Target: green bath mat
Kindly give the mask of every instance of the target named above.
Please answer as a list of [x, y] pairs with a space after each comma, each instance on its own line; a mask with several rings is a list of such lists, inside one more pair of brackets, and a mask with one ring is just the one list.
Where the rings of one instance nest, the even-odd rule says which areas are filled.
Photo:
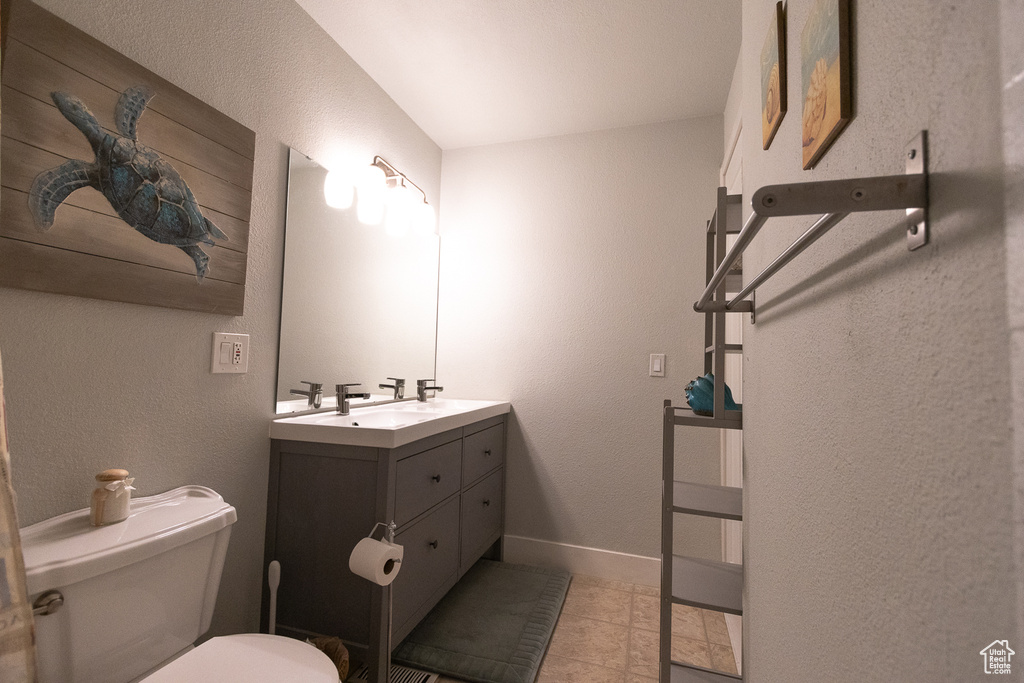
[[414, 667], [478, 683], [533, 683], [563, 605], [570, 580], [569, 572], [483, 560], [479, 560], [394, 652], [393, 660]]

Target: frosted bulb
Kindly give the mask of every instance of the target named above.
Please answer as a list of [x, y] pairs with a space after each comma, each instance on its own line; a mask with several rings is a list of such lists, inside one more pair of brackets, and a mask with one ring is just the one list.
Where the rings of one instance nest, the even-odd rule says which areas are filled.
[[351, 181], [340, 172], [333, 170], [327, 173], [324, 183], [324, 190], [325, 200], [329, 207], [340, 209], [346, 209], [351, 206], [354, 198], [354, 187]]
[[414, 210], [413, 217], [413, 229], [418, 234], [436, 234], [436, 215], [432, 206], [427, 203], [420, 201]]
[[383, 217], [385, 206], [385, 193], [387, 188], [385, 182], [385, 173], [379, 166], [371, 165], [362, 170], [356, 186], [358, 196], [357, 215], [360, 222], [370, 225], [375, 225], [380, 223]]
[[386, 226], [386, 233], [393, 236], [401, 236], [407, 233], [412, 222], [415, 203], [419, 198], [419, 194], [410, 187], [399, 185], [388, 192], [388, 204]]

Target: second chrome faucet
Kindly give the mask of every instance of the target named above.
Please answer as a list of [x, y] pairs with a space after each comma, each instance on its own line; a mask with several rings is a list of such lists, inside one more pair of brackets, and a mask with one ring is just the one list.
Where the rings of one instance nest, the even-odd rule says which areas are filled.
[[434, 385], [428, 385], [428, 383], [435, 382], [435, 379], [432, 378], [428, 379], [421, 379], [417, 380], [417, 400], [424, 403], [427, 399], [426, 392], [431, 391], [443, 391], [443, 387]]
[[349, 391], [348, 388], [357, 386], [361, 383], [349, 383], [345, 384], [336, 384], [337, 406], [337, 414], [342, 415], [348, 415], [350, 411], [349, 399], [354, 398], [358, 398], [369, 399], [371, 395], [367, 392], [361, 393], [354, 393]]
[[394, 393], [392, 398], [397, 401], [404, 398], [405, 383], [405, 379], [400, 378], [388, 377], [387, 379], [392, 381], [394, 384], [378, 384], [379, 388], [386, 389], [392, 389]]

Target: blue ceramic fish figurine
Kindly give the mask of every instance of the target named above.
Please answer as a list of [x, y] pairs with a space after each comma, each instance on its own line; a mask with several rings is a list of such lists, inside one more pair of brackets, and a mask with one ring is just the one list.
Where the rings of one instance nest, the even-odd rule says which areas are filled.
[[214, 245], [213, 238], [227, 239], [224, 233], [203, 215], [189, 187], [172, 166], [155, 151], [139, 142], [136, 130], [138, 121], [154, 93], [145, 86], [134, 86], [124, 91], [115, 107], [116, 134], [105, 130], [80, 99], [68, 93], [54, 91], [51, 96], [60, 112], [86, 136], [95, 154], [94, 161], [70, 160], [55, 168], [42, 173], [35, 179], [29, 195], [30, 210], [38, 227], [45, 230], [53, 224], [55, 210], [71, 192], [83, 187], [92, 187], [100, 191], [123, 221], [154, 242], [175, 246], [185, 252], [195, 263], [197, 280], [201, 282], [208, 270], [209, 256], [199, 247], [200, 243]]
[[[712, 373], [708, 373], [703, 377], [699, 377], [689, 383], [685, 389], [687, 402], [696, 415], [713, 417], [714, 401], [714, 377]], [[725, 397], [724, 406], [726, 410], [740, 411], [743, 407], [734, 401], [730, 388], [723, 382]]]

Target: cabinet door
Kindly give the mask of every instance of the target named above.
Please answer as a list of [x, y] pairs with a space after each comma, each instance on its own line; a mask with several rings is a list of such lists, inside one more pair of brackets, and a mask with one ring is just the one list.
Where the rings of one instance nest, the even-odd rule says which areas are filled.
[[498, 424], [465, 437], [463, 469], [463, 485], [468, 486], [504, 463], [504, 424]]

